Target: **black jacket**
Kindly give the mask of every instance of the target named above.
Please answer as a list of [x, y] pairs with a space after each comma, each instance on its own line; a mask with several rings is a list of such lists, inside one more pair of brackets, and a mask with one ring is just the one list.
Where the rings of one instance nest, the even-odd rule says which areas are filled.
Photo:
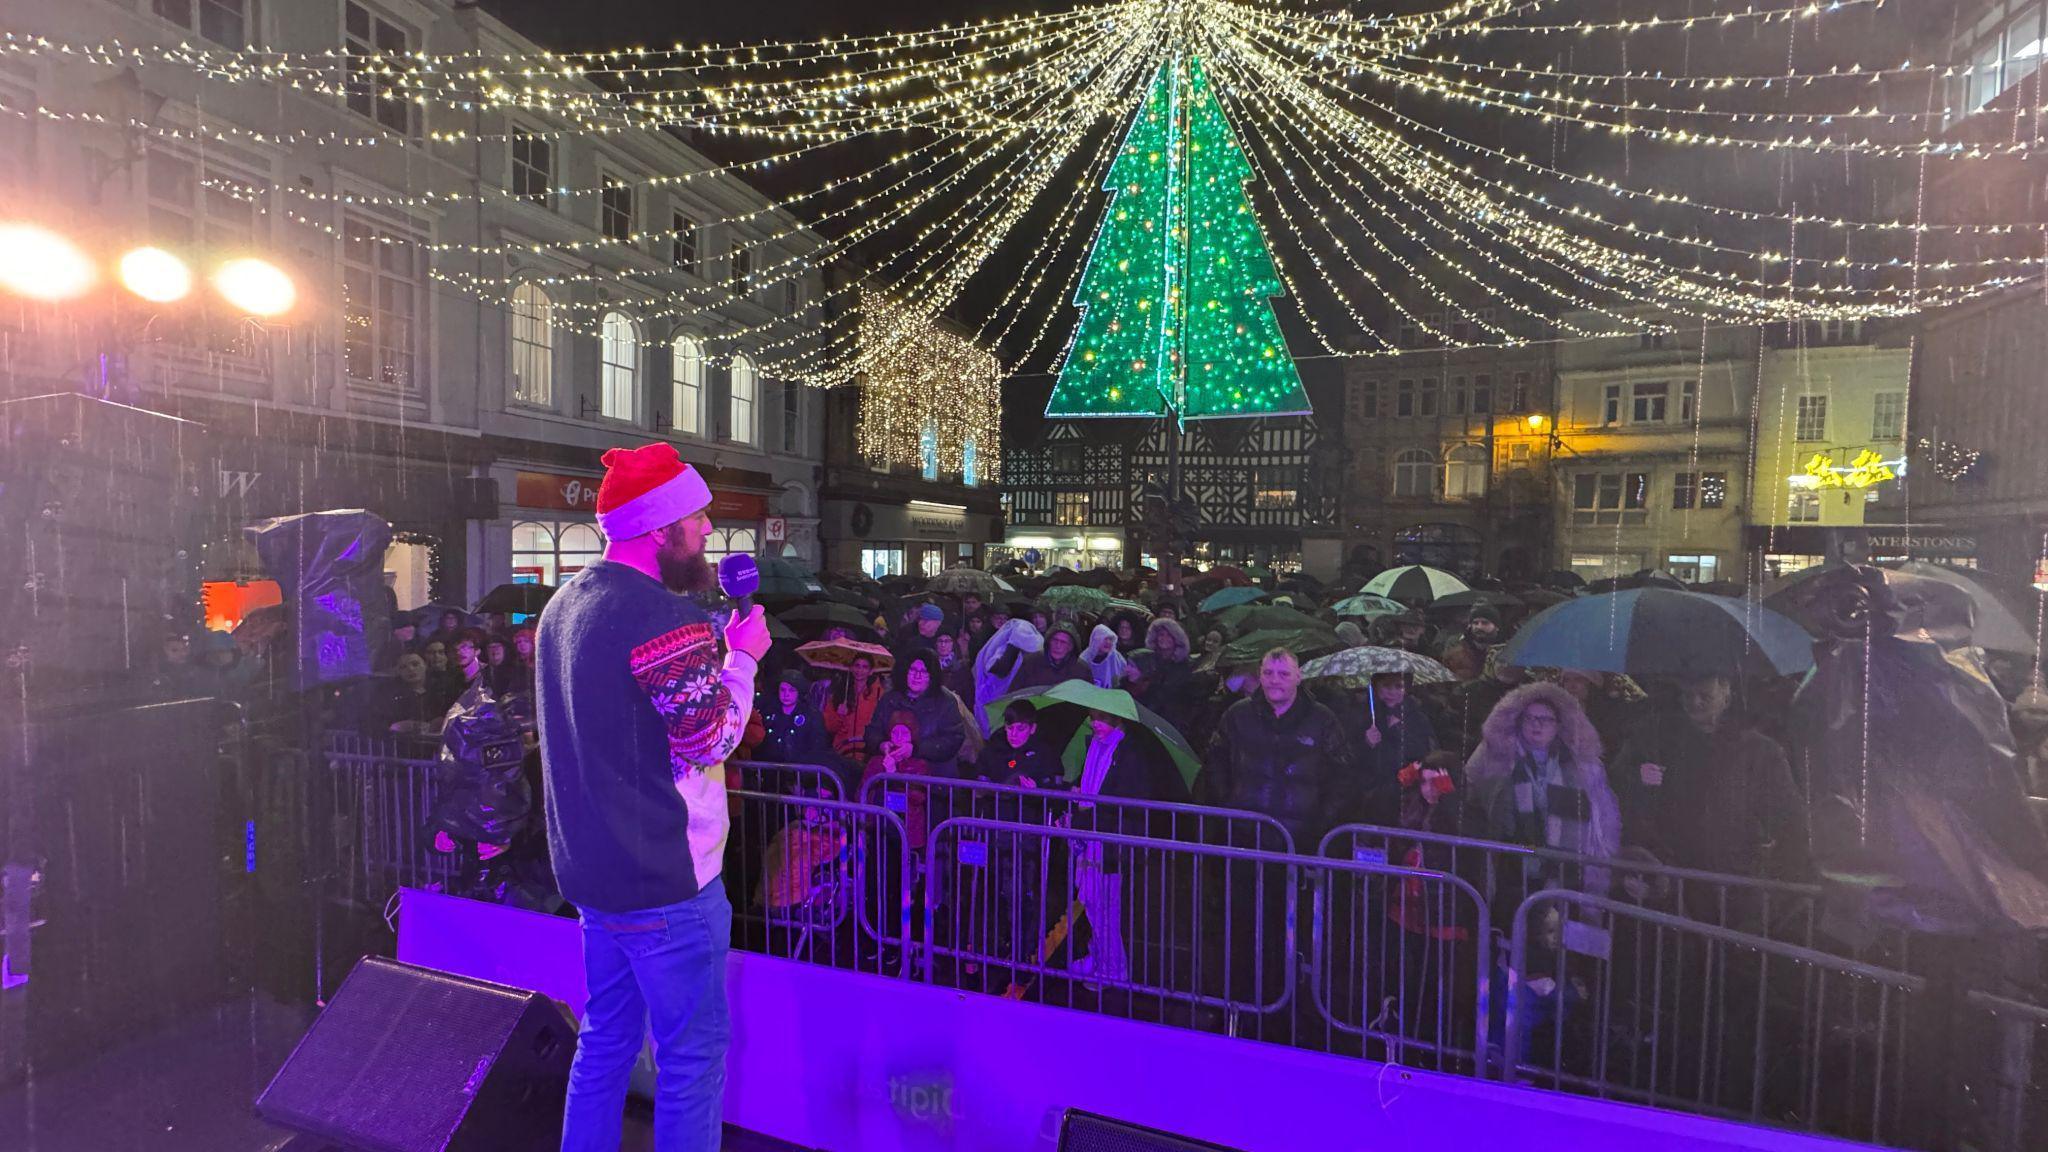
[[832, 765], [836, 758], [832, 751], [830, 737], [818, 712], [807, 700], [800, 701], [794, 713], [784, 713], [779, 702], [771, 696], [759, 711], [766, 737], [756, 750], [756, 758], [763, 761], [795, 764]]
[[879, 749], [887, 742], [891, 719], [897, 712], [909, 712], [917, 719], [917, 726], [913, 736], [915, 758], [925, 760], [932, 776], [952, 777], [957, 774], [957, 759], [966, 736], [960, 709], [953, 696], [935, 684], [914, 701], [900, 688], [889, 691], [877, 704], [865, 736], [867, 749]]
[[1199, 788], [1207, 803], [1268, 814], [1283, 823], [1294, 837], [1297, 849], [1314, 850], [1309, 835], [1328, 822], [1325, 806], [1333, 780], [1341, 770], [1344, 752], [1339, 720], [1331, 710], [1303, 695], [1282, 716], [1276, 716], [1262, 694], [1236, 702], [1220, 718], [1206, 757]]
[[1008, 785], [1017, 782], [1020, 777], [1028, 777], [1036, 786], [1047, 787], [1063, 785], [1064, 769], [1057, 751], [1036, 735], [1021, 749], [1012, 747], [999, 727], [988, 741], [975, 765], [975, 775], [994, 783]]
[[[1396, 708], [1382, 704], [1373, 709], [1361, 698], [1355, 712], [1348, 714], [1345, 727], [1349, 756], [1341, 784], [1333, 797], [1333, 819], [1356, 820], [1383, 826], [1398, 825], [1400, 787], [1397, 775], [1403, 766], [1418, 762], [1437, 749], [1434, 727], [1422, 703], [1411, 693]], [[1377, 748], [1367, 741], [1367, 732], [1376, 726], [1381, 738]]]

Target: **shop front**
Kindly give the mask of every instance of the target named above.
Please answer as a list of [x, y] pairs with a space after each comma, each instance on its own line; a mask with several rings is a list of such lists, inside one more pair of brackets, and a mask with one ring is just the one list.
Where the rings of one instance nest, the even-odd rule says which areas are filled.
[[1014, 560], [1033, 571], [1062, 567], [1080, 571], [1094, 568], [1123, 569], [1125, 560], [1125, 540], [1121, 529], [1090, 528], [1086, 530], [1032, 528], [1012, 531], [1002, 543], [989, 548], [989, 564], [995, 565]]
[[1979, 542], [1975, 534], [1932, 525], [1915, 527], [1910, 531], [1899, 525], [1865, 525], [1847, 526], [1805, 525], [1753, 526], [1745, 530], [1747, 548], [1752, 558], [1752, 572], [1765, 581], [1826, 563], [1863, 562], [1880, 563], [1913, 560], [1974, 569], [1979, 563]]
[[876, 501], [826, 500], [822, 520], [829, 534], [829, 568], [855, 570], [876, 580], [889, 576], [931, 576], [962, 563], [979, 568], [988, 562], [995, 517], [970, 510], [964, 505], [915, 500], [898, 504]]
[[[481, 526], [484, 579], [472, 593], [472, 600], [499, 583], [540, 583], [556, 587], [602, 555], [605, 543], [595, 520], [600, 471], [545, 470], [508, 465], [498, 468], [501, 489], [512, 492], [512, 503], [495, 523]], [[764, 523], [768, 516], [768, 497], [760, 492], [718, 487], [715, 477], [710, 511], [714, 528], [706, 541], [706, 557], [713, 565], [731, 553], [758, 554], [762, 548]]]

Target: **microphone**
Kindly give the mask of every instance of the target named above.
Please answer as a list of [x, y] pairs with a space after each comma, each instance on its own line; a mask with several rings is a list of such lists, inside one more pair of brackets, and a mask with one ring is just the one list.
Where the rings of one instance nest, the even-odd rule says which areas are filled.
[[751, 554], [731, 554], [720, 561], [717, 571], [718, 582], [722, 592], [735, 602], [736, 607], [743, 615], [751, 604], [751, 597], [758, 589], [760, 581], [758, 564]]

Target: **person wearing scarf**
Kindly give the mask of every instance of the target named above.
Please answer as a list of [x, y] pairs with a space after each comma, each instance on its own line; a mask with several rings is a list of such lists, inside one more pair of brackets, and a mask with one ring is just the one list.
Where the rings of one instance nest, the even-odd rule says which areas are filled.
[[[1128, 978], [1128, 960], [1122, 934], [1122, 897], [1120, 853], [1097, 841], [1084, 841], [1077, 844], [1075, 872], [1076, 898], [1081, 905], [1091, 928], [1092, 938], [1088, 955], [1076, 957], [1070, 966], [1076, 974], [1099, 981], [1122, 982]], [[1086, 796], [1104, 796], [1118, 750], [1126, 739], [1121, 719], [1094, 711], [1089, 716], [1090, 735], [1076, 792]]]
[[[1482, 834], [1502, 841], [1555, 850], [1601, 860], [1613, 858], [1621, 849], [1620, 808], [1602, 766], [1602, 747], [1596, 731], [1577, 701], [1556, 683], [1525, 684], [1507, 693], [1485, 721], [1481, 744], [1467, 763], [1467, 774], [1476, 795], [1483, 824]], [[1531, 861], [1527, 878], [1530, 890], [1561, 885], [1577, 870], [1583, 891], [1603, 896], [1610, 880], [1608, 870], [1594, 865], [1570, 870]]]

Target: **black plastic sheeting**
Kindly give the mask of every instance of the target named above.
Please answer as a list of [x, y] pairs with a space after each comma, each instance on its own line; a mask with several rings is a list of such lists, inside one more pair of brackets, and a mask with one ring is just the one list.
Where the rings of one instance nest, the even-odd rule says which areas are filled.
[[2048, 838], [2030, 816], [2007, 708], [1971, 639], [1972, 611], [1969, 594], [1950, 583], [1873, 567], [1852, 566], [1814, 578], [1786, 608], [1816, 634], [1816, 669], [1797, 694], [1812, 800], [1815, 857], [1836, 895], [1856, 900], [1866, 918], [1908, 930], [1960, 935], [2048, 929]]
[[382, 566], [393, 532], [384, 518], [360, 509], [315, 512], [266, 520], [245, 528], [267, 571], [280, 585], [298, 658], [288, 670], [293, 691], [369, 675], [377, 648], [388, 634], [393, 598], [383, 583]]

